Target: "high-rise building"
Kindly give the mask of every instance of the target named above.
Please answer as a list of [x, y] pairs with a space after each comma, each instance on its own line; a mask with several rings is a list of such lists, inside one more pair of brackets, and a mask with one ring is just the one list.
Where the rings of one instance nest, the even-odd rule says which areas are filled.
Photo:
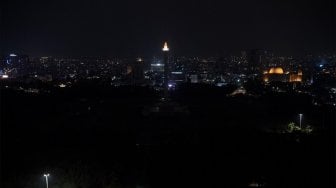
[[134, 64], [134, 69], [133, 74], [134, 80], [138, 83], [143, 83], [144, 79], [144, 60], [142, 58], [138, 58]]
[[265, 62], [264, 62], [267, 55], [267, 51], [266, 50], [254, 49], [252, 50], [250, 50], [248, 54], [245, 54], [243, 55], [247, 55], [248, 67], [248, 74], [251, 75], [259, 75], [261, 74], [263, 69], [265, 68], [264, 65]]
[[128, 80], [129, 83], [137, 85], [139, 84], [143, 84], [144, 82], [144, 62], [142, 58], [137, 58], [136, 61], [126, 66], [126, 72]]
[[255, 74], [257, 74], [259, 72], [259, 68], [261, 64], [261, 55], [259, 50], [251, 50], [249, 54], [248, 59], [249, 69], [250, 73]]

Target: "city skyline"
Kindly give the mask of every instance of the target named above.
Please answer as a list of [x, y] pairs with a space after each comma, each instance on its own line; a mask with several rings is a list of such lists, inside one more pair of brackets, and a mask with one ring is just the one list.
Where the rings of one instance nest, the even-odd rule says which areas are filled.
[[336, 0], [171, 0], [165, 1], [143, 0], [0, 0], [0, 188], [22, 187], [27, 188], [150, 188], [191, 187], [195, 188], [238, 187], [312, 187], [335, 188], [335, 180], [336, 74]]

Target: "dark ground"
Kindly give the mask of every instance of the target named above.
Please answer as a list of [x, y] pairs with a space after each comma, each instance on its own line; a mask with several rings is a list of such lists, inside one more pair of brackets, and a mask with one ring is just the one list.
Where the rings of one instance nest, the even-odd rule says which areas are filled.
[[[43, 173], [47, 172], [51, 174], [49, 181], [50, 187], [135, 187], [245, 187], [252, 182], [259, 182], [268, 187], [335, 187], [335, 110], [324, 106], [318, 107], [312, 106], [310, 97], [302, 95], [268, 94], [261, 97], [225, 97], [229, 90], [222, 89], [185, 86], [172, 95], [173, 100], [188, 108], [189, 114], [164, 116], [154, 115], [144, 116], [142, 112], [145, 107], [154, 105], [159, 98], [158, 94], [147, 88], [103, 88], [89, 87], [57, 90], [49, 94], [26, 94], [9, 90], [1, 90], [1, 163], [2, 187], [45, 187]], [[312, 135], [292, 134], [280, 134], [273, 131], [282, 128], [290, 122], [297, 122], [299, 112], [304, 114], [304, 124], [314, 125], [316, 131]]]

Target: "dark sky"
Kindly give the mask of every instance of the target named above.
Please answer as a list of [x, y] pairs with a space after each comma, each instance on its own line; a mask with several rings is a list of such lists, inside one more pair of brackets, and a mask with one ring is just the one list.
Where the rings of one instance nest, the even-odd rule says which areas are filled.
[[125, 0], [121, 1], [107, 0], [1, 0], [1, 20], [0, 25], [1, 39], [0, 43], [2, 53], [13, 52], [29, 54], [33, 56], [40, 55], [69, 56], [136, 56], [148, 56], [158, 53], [164, 40], [168, 40], [174, 53], [178, 55], [215, 55], [247, 49], [258, 48], [270, 49], [276, 53], [292, 55], [310, 52], [317, 53], [335, 50], [336, 20], [335, 0], [226, 0], [217, 1], [209, 0], [181, 1], [169, 0], [163, 1]]

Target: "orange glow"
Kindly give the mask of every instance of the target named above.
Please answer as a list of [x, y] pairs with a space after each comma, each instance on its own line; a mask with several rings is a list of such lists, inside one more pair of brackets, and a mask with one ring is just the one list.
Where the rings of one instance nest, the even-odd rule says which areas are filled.
[[263, 82], [268, 82], [269, 80], [269, 79], [266, 75], [263, 80], [265, 81]]
[[289, 82], [302, 82], [302, 75], [297, 74], [299, 75], [295, 74], [291, 74], [290, 77]]
[[284, 74], [284, 72], [282, 68], [280, 67], [274, 67], [276, 68], [272, 68], [269, 70], [269, 74]]
[[302, 70], [299, 70], [298, 73], [298, 75], [302, 76], [303, 75]]

